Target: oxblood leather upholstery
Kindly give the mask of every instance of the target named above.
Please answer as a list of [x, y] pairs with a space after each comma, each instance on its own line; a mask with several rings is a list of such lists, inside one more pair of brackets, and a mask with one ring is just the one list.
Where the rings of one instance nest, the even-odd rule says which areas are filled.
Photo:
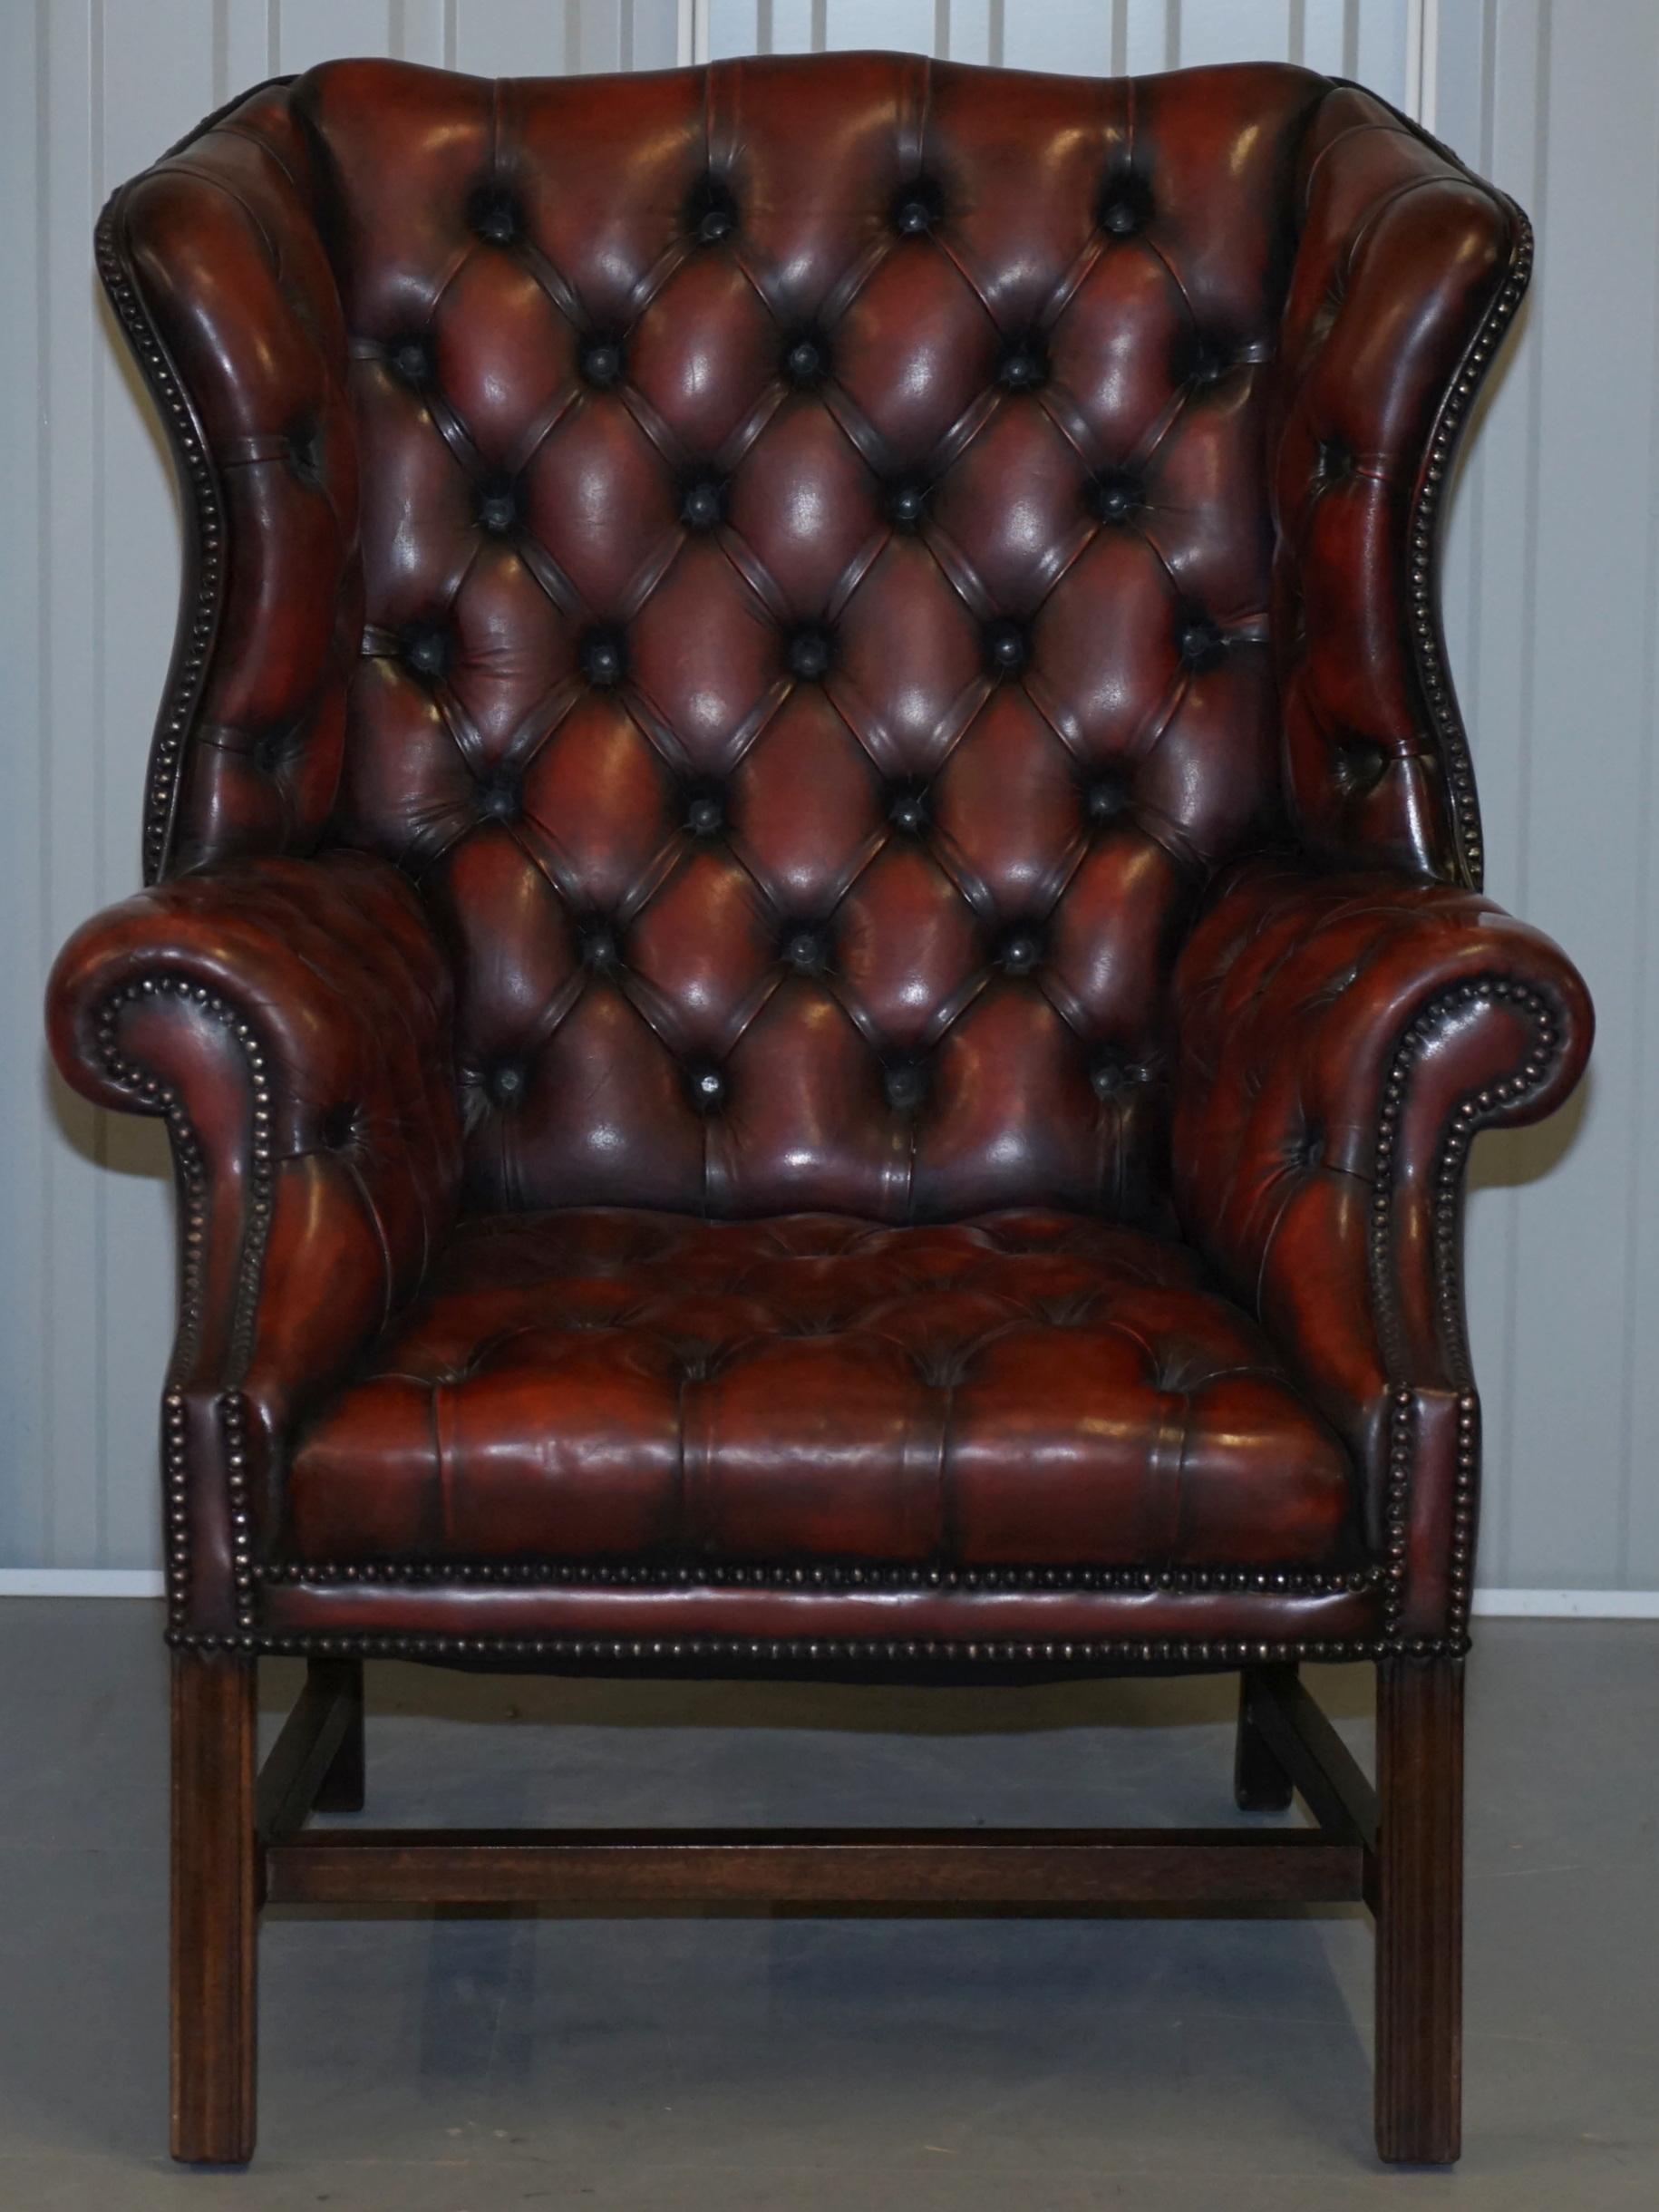
[[[166, 1111], [179, 1145], [184, 1205], [182, 1319], [170, 1383], [200, 1438], [217, 1429], [216, 1400], [232, 1378], [249, 1412], [250, 1493], [276, 1480], [284, 1438], [301, 1408], [343, 1373], [419, 1285], [454, 1221], [461, 1168], [460, 1123], [450, 1072], [451, 975], [409, 884], [373, 856], [335, 851], [304, 862], [271, 857], [209, 868], [146, 890], [86, 924], [62, 951], [50, 1008], [53, 1046], [87, 1095], [115, 1109]], [[196, 1499], [199, 1544], [221, 1559], [234, 1545], [219, 1489]], [[260, 1499], [267, 1527], [278, 1511], [276, 1497]]]
[[[1594, 1021], [1583, 982], [1553, 945], [1476, 893], [1376, 872], [1316, 875], [1300, 860], [1275, 855], [1236, 869], [1184, 948], [1174, 985], [1180, 1051], [1172, 1147], [1175, 1202], [1188, 1236], [1267, 1330], [1308, 1396], [1343, 1435], [1363, 1471], [1368, 1545], [1412, 1572], [1399, 1591], [1402, 1625], [1431, 1635], [1455, 1596], [1466, 1608], [1473, 1539], [1472, 1428], [1474, 1415], [1459, 1271], [1462, 1169], [1470, 1134], [1493, 1121], [1535, 1119], [1568, 1095], [1581, 1071]], [[1391, 1466], [1403, 1433], [1409, 1450], [1410, 1511], [1390, 1527]]]
[[490, 1218], [463, 1227], [432, 1275], [422, 1304], [296, 1445], [291, 1480], [293, 1538], [302, 1557], [836, 1558], [988, 1566], [1341, 1564], [1352, 1502], [1346, 1456], [1331, 1431], [1300, 1402], [1258, 1331], [1204, 1287], [1198, 1261], [1183, 1248], [1083, 1217], [1025, 1212], [928, 1228], [878, 1228], [823, 1214], [739, 1224], [606, 1208]]
[[172, 1117], [191, 1255], [165, 1421], [173, 1632], [187, 1637], [355, 1635], [562, 1657], [752, 1652], [1217, 1656], [1230, 1638], [1331, 1650], [1462, 1634], [1478, 1437], [1457, 1294], [1457, 1198], [1472, 1128], [1547, 1111], [1577, 1080], [1591, 1031], [1584, 989], [1556, 948], [1480, 901], [1474, 784], [1441, 658], [1430, 557], [1453, 439], [1527, 274], [1522, 217], [1370, 95], [1287, 67], [1235, 68], [1110, 83], [841, 55], [607, 81], [489, 83], [386, 63], [336, 63], [253, 93], [115, 197], [100, 233], [101, 267], [178, 443], [197, 542], [146, 810], [147, 872], [174, 879], [87, 926], [53, 977], [53, 1045], [89, 1095]]

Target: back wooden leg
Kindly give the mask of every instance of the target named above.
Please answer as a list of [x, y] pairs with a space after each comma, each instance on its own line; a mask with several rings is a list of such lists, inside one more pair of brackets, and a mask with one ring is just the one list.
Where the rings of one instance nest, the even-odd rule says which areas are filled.
[[1375, 2126], [1379, 2156], [1391, 2162], [1451, 2163], [1460, 2150], [1461, 2057], [1463, 1664], [1460, 1659], [1391, 1660], [1378, 1668], [1379, 1885], [1377, 1924]]
[[352, 1702], [352, 1717], [339, 1747], [317, 1790], [315, 1805], [318, 1811], [350, 1812], [363, 1809], [365, 1789], [365, 1759], [363, 1664], [357, 1659], [312, 1659], [308, 1664], [308, 1677], [315, 1682], [320, 1677], [344, 1690]]
[[[1293, 1793], [1292, 1782], [1255, 1723], [1250, 1709], [1256, 1670], [1246, 1669], [1241, 1675], [1235, 1759], [1234, 1790], [1237, 1805], [1243, 1810], [1282, 1810], [1289, 1806]], [[1283, 1674], [1295, 1677], [1295, 1666], [1280, 1669]]]
[[238, 2164], [251, 2158], [255, 2141], [256, 1951], [257, 1916], [254, 1794], [256, 1737], [256, 1662], [180, 1653], [172, 1661], [171, 2025], [171, 2151], [176, 2160]]

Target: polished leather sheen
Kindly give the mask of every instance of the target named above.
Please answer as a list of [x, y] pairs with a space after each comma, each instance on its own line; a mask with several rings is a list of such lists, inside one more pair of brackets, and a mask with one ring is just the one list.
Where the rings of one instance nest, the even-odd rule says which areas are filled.
[[877, 1228], [821, 1214], [735, 1225], [626, 1210], [577, 1210], [483, 1218], [458, 1232], [417, 1307], [358, 1379], [299, 1438], [290, 1498], [296, 1547], [307, 1557], [830, 1557], [965, 1566], [1356, 1564], [1348, 1463], [1336, 1437], [1299, 1399], [1258, 1330], [1204, 1286], [1199, 1264], [1183, 1247], [1081, 1217], [1021, 1212], [936, 1227]]
[[1295, 68], [1237, 67], [1107, 82], [845, 54], [606, 80], [490, 82], [386, 63], [337, 63], [249, 94], [116, 196], [100, 239], [104, 277], [179, 443], [197, 542], [146, 810], [148, 892], [87, 926], [53, 977], [53, 1041], [68, 1077], [102, 1101], [170, 1114], [192, 1251], [166, 1423], [175, 1632], [576, 1638], [599, 1616], [673, 1637], [1044, 1637], [1314, 1640], [1460, 1632], [1478, 1445], [1457, 1283], [1455, 1209], [1468, 1135], [1564, 1098], [1589, 1049], [1588, 999], [1557, 948], [1480, 900], [1474, 785], [1443, 670], [1428, 555], [1451, 440], [1526, 276], [1524, 218], [1380, 102]]

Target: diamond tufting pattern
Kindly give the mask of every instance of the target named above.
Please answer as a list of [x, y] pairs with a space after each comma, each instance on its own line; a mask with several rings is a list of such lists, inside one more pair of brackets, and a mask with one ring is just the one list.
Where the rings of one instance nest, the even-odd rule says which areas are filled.
[[[336, 63], [254, 99], [138, 184], [124, 211], [138, 262], [218, 411], [206, 425], [252, 562], [239, 682], [209, 701], [178, 800], [177, 851], [187, 861], [329, 838], [375, 849], [416, 880], [455, 963], [468, 1197], [480, 1208], [615, 1202], [739, 1216], [825, 1205], [893, 1222], [1037, 1201], [1153, 1218], [1167, 1182], [1169, 966], [1211, 872], [1282, 824], [1279, 688], [1288, 696], [1289, 801], [1326, 843], [1454, 868], [1452, 807], [1397, 650], [1384, 651], [1395, 568], [1383, 548], [1451, 342], [1502, 267], [1506, 220], [1492, 196], [1362, 95], [1290, 68], [1240, 68], [1116, 82], [1006, 76], [884, 55], [635, 77], [610, 102], [586, 82], [482, 82], [385, 63]], [[1372, 316], [1333, 303], [1402, 283], [1401, 257], [1428, 251], [1439, 274], [1412, 342], [1411, 405], [1385, 422], [1347, 396]], [[283, 334], [276, 361], [179, 290], [205, 178], [218, 263]]]
[[[793, 69], [650, 81], [626, 135], [597, 134], [578, 86], [473, 84], [402, 73], [398, 120], [422, 123], [393, 160], [369, 65], [326, 69], [296, 93], [338, 194], [338, 264], [364, 484], [364, 662], [353, 684], [337, 833], [384, 853], [418, 879], [459, 959], [459, 1053], [471, 1198], [483, 1206], [609, 1201], [746, 1215], [822, 1204], [894, 1221], [1032, 1199], [1147, 1214], [1159, 1184], [1168, 1057], [1159, 982], [1208, 871], [1270, 816], [1277, 781], [1260, 421], [1284, 271], [1274, 168], [1315, 88], [1293, 73], [1239, 75], [1231, 92], [1264, 126], [1254, 139], [1190, 130], [1186, 98], [1161, 87], [1033, 86], [1045, 127], [993, 112], [975, 75], [894, 61], [848, 65], [843, 127], [801, 160], [822, 78]], [[1234, 237], [1188, 250], [1193, 209], [1219, 204], [1223, 167], [1244, 163], [1227, 199]], [[1137, 1076], [1103, 1091], [1091, 1078], [1103, 1054]], [[1029, 1099], [1011, 1101], [997, 1069], [1027, 1068]], [[507, 1101], [492, 1075], [503, 1062], [526, 1075]]]

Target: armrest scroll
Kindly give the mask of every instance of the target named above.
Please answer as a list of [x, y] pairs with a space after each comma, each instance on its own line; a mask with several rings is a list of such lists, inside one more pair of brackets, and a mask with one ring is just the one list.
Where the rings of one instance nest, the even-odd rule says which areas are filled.
[[307, 1396], [328, 1385], [416, 1287], [457, 1207], [461, 1132], [451, 1069], [451, 977], [413, 891], [390, 865], [369, 856], [335, 852], [311, 861], [263, 859], [195, 874], [141, 893], [90, 921], [63, 947], [49, 985], [47, 1025], [64, 1078], [98, 1104], [167, 1117], [181, 1188], [179, 1310], [163, 1433], [196, 1470], [234, 1473], [253, 1528], [268, 1527], [277, 1512], [283, 1435]]
[[1461, 1276], [1462, 1194], [1470, 1142], [1480, 1128], [1538, 1120], [1571, 1094], [1589, 1053], [1594, 1017], [1584, 983], [1557, 946], [1478, 895], [1382, 872], [1320, 877], [1295, 860], [1254, 863], [1233, 878], [1188, 945], [1176, 975], [1179, 1053], [1174, 1126], [1176, 1199], [1185, 1229], [1296, 1364], [1306, 1389], [1347, 1439], [1364, 1474], [1368, 1538], [1398, 1562], [1400, 1621], [1442, 1625], [1452, 1596], [1465, 1602], [1473, 1525], [1478, 1416], [1465, 1331]]

